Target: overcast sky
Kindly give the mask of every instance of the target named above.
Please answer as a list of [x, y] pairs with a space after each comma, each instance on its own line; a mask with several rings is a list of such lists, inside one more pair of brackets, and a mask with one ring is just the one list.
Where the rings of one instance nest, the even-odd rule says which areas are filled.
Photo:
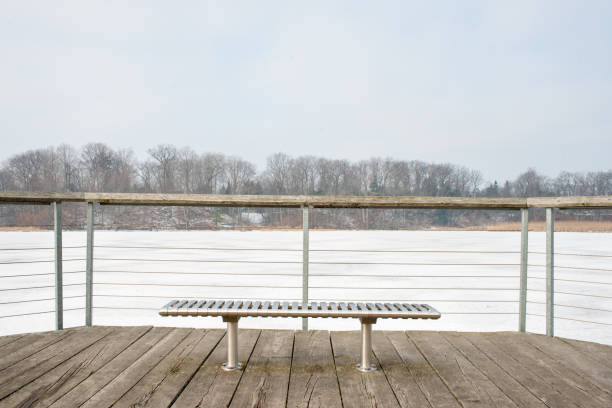
[[566, 1], [353, 1], [180, 1], [0, 1], [0, 161], [25, 150], [66, 143], [77, 146], [101, 140], [115, 148], [132, 148], [139, 158], [146, 157], [146, 149], [162, 142], [243, 157], [263, 168], [267, 155], [280, 151], [296, 156], [306, 154], [358, 160], [376, 156], [461, 164], [482, 171], [487, 180], [511, 178], [530, 167], [552, 177], [562, 171], [612, 170], [612, 2], [588, 0]]

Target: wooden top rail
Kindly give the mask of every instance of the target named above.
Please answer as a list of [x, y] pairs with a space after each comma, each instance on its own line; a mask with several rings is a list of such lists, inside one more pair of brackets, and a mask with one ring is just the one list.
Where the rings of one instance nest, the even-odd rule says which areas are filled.
[[293, 207], [310, 206], [316, 208], [370, 208], [393, 209], [505, 209], [536, 208], [612, 208], [612, 196], [578, 196], [556, 197], [510, 198], [406, 196], [310, 196], [300, 195], [296, 196], [278, 195], [220, 195], [198, 194], [161, 194], [139, 193], [62, 193], [40, 192], [0, 192], [0, 202], [25, 204], [30, 203], [44, 204], [54, 202], [96, 202], [109, 205], [150, 205], [173, 206], [211, 206], [234, 207]]

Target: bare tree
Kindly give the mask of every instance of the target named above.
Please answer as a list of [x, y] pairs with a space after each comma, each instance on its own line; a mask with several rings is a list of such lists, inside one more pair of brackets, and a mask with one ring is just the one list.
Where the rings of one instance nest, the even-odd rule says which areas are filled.
[[253, 164], [237, 157], [231, 157], [226, 160], [225, 171], [226, 169], [226, 176], [228, 183], [228, 187], [227, 192], [230, 194], [242, 194], [246, 193], [246, 189], [253, 181], [256, 174], [255, 167]]
[[174, 191], [174, 186], [173, 179], [176, 165], [176, 161], [178, 154], [176, 147], [166, 144], [162, 144], [148, 150], [149, 155], [157, 162], [157, 167], [156, 178], [160, 193], [168, 193]]

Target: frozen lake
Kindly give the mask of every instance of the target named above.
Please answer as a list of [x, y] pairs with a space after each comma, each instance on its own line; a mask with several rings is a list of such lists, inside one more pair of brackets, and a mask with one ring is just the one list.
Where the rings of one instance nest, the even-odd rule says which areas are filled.
[[[444, 314], [439, 321], [379, 320], [374, 329], [412, 329], [478, 331], [516, 331], [518, 326], [519, 266], [520, 232], [442, 231], [311, 231], [310, 236], [310, 300], [408, 301], [429, 303]], [[144, 325], [202, 327], [224, 327], [220, 318], [160, 317], [156, 311], [171, 298], [209, 298], [301, 300], [302, 264], [302, 231], [95, 231], [93, 320], [95, 325]], [[612, 344], [612, 233], [555, 233], [555, 240], [555, 314], [555, 335]], [[52, 232], [0, 232], [0, 316], [54, 311], [54, 277]], [[64, 323], [66, 327], [84, 325], [85, 232], [64, 232]], [[529, 236], [529, 279], [527, 331], [544, 333], [545, 293], [545, 233], [531, 232]], [[0, 317], [0, 335], [54, 329], [54, 313], [41, 313], [27, 316]], [[301, 329], [300, 319], [245, 318], [240, 321], [240, 327]], [[360, 327], [357, 319], [310, 319], [309, 327], [314, 329], [355, 330]]]

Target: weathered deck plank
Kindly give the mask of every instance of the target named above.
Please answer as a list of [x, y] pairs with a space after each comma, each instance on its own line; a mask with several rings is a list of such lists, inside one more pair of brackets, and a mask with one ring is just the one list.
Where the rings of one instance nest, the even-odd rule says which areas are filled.
[[293, 345], [294, 333], [289, 331], [264, 331], [260, 336], [233, 398], [230, 407], [279, 407], [285, 405], [287, 395]]
[[117, 330], [74, 356], [46, 374], [31, 382], [11, 395], [1, 402], [11, 407], [47, 407], [88, 377], [97, 371], [150, 329], [149, 325], [139, 327], [128, 327]]
[[432, 332], [410, 332], [410, 338], [448, 386], [451, 391], [464, 407], [518, 407], [515, 403], [506, 395], [477, 368], [438, 333]]
[[525, 388], [501, 368], [495, 360], [490, 359], [487, 355], [483, 353], [464, 337], [459, 333], [453, 332], [443, 333], [443, 336], [473, 364], [477, 367], [509, 397], [518, 405], [522, 407], [547, 408], [545, 404], [529, 392], [525, 392]]
[[136, 327], [94, 327], [0, 338], [0, 351], [12, 351], [0, 356], [6, 368], [0, 370], [0, 408], [69, 407], [89, 406], [146, 407], [258, 407], [342, 407], [395, 407], [460, 408], [486, 406], [541, 408], [571, 407], [594, 408], [612, 407], [612, 370], [609, 359], [612, 347], [608, 346], [520, 333], [395, 332], [373, 331], [373, 360], [379, 368], [377, 372], [360, 373], [353, 367], [359, 359], [360, 335], [356, 332], [241, 330], [239, 338], [239, 358], [247, 364], [244, 371], [225, 372], [219, 366], [226, 360], [225, 330]]
[[334, 408], [342, 406], [329, 335], [327, 331], [295, 332], [295, 336], [287, 406], [303, 408], [308, 407]]
[[[174, 408], [191, 407], [220, 407], [229, 405], [238, 384], [243, 374], [243, 371], [236, 371], [226, 372], [221, 369], [221, 364], [225, 362], [227, 358], [227, 343], [224, 337], [218, 344], [214, 351], [206, 360], [173, 405]], [[260, 334], [260, 330], [240, 330], [238, 350], [238, 355], [240, 360], [243, 364], [247, 364]]]
[[595, 358], [600, 362], [610, 368], [612, 368], [612, 347], [602, 344], [583, 341], [563, 338], [557, 339], [560, 340], [571, 345], [579, 352], [586, 352], [591, 356]]
[[208, 331], [194, 330], [179, 344], [153, 369], [115, 403], [113, 407], [168, 407], [176, 397], [217, 344], [223, 335], [221, 330]]
[[193, 329], [176, 328], [170, 333], [156, 344], [125, 370], [95, 394], [82, 405], [83, 408], [93, 407], [101, 408], [113, 406], [121, 396], [128, 391], [135, 385], [182, 341], [193, 332]]
[[468, 333], [464, 335], [470, 342], [492, 359], [496, 361], [510, 375], [518, 382], [543, 402], [550, 406], [561, 407], [570, 407], [575, 408], [577, 405], [572, 402], [564, 395], [545, 381], [545, 380], [531, 371], [530, 367], [522, 364], [513, 358], [480, 333]]
[[373, 338], [373, 350], [377, 360], [385, 374], [390, 385], [401, 407], [415, 408], [420, 407], [427, 407], [430, 405], [427, 399], [419, 387], [414, 377], [406, 366], [397, 352], [387, 337], [384, 332], [375, 331], [372, 336]]
[[62, 407], [79, 406], [84, 403], [99, 390], [115, 378], [128, 367], [140, 358], [145, 352], [153, 347], [166, 336], [172, 330], [168, 328], [153, 328], [100, 369], [79, 384], [51, 405], [53, 407]]
[[[354, 365], [359, 361], [360, 349], [360, 332], [331, 332], [333, 352], [336, 364], [337, 375], [344, 406], [353, 407], [400, 407], [391, 387], [387, 381], [384, 372], [380, 370], [380, 366], [377, 365], [378, 371], [363, 373], [356, 370]], [[371, 362], [378, 361], [372, 356]]]
[[6, 345], [18, 340], [23, 337], [24, 337], [24, 334], [19, 334], [15, 335], [12, 335], [0, 337], [0, 352], [2, 350], [1, 348], [5, 346]]
[[108, 328], [93, 328], [89, 331], [76, 331], [47, 347], [21, 361], [17, 364], [11, 366], [0, 372], [0, 399], [7, 396], [56, 367], [66, 360], [88, 347], [110, 333], [112, 329]]
[[579, 375], [573, 370], [567, 368], [545, 354], [539, 352], [528, 343], [523, 341], [521, 336], [516, 336], [515, 333], [500, 333], [486, 336], [501, 349], [511, 356], [545, 381], [562, 394], [577, 405], [584, 407], [591, 407], [595, 408], [603, 406], [610, 397], [586, 377]]
[[74, 333], [71, 329], [70, 330], [46, 333], [35, 333], [20, 337], [0, 348], [0, 371], [30, 356], [51, 345], [60, 341], [64, 338]]
[[433, 408], [461, 408], [461, 406], [455, 397], [435, 371], [404, 332], [388, 332], [386, 335], [405, 365], [413, 376], [420, 389]]
[[601, 363], [587, 352], [576, 352], [576, 348], [558, 339], [550, 338], [541, 335], [529, 334], [522, 339], [532, 344], [542, 352], [554, 358], [565, 366], [578, 372], [582, 375], [588, 376], [594, 382], [608, 393], [612, 393], [612, 369]]

